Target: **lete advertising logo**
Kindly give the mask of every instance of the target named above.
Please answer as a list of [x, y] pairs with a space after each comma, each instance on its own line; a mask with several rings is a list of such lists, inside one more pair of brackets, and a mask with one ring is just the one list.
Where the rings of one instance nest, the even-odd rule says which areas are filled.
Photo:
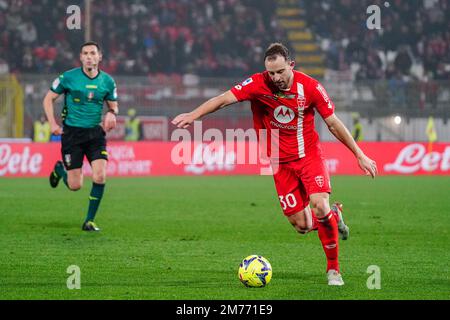
[[40, 153], [31, 154], [29, 146], [25, 146], [21, 151], [17, 152], [13, 151], [10, 145], [6, 144], [0, 144], [0, 176], [10, 175], [25, 174], [29, 174], [36, 175], [40, 173], [43, 160], [42, 154]]
[[217, 146], [219, 147], [205, 144], [199, 144], [194, 150], [192, 159], [191, 164], [185, 166], [185, 172], [191, 173], [199, 175], [205, 172], [224, 171], [234, 171], [235, 165], [236, 155], [234, 151], [226, 152], [223, 145]]
[[402, 149], [398, 155], [396, 160], [392, 163], [386, 164], [383, 169], [387, 172], [406, 174], [412, 174], [420, 171], [431, 172], [439, 170], [446, 174], [450, 169], [450, 147], [446, 147], [443, 153], [437, 152], [433, 152], [427, 153], [426, 147], [421, 144], [411, 144]]

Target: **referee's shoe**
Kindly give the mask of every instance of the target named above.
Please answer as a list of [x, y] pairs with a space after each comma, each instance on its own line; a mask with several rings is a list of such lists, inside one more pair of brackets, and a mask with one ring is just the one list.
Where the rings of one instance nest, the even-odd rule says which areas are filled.
[[83, 232], [84, 231], [93, 231], [95, 232], [100, 231], [100, 228], [92, 221], [85, 221], [82, 227]]
[[52, 188], [56, 188], [61, 178], [61, 177], [57, 172], [59, 171], [57, 170], [60, 166], [64, 171], [64, 166], [62, 161], [57, 161], [54, 167], [54, 169], [51, 173], [49, 177], [49, 181]]

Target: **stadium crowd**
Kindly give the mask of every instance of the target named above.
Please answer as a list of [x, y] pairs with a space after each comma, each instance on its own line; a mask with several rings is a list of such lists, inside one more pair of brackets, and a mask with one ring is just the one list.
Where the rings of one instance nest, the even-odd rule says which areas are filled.
[[[264, 48], [273, 40], [286, 41], [286, 31], [279, 26], [276, 17], [276, 0], [161, 0], [155, 1], [133, 0], [93, 1], [93, 38], [104, 47], [104, 62], [101, 68], [113, 74], [142, 75], [161, 73], [178, 74], [193, 73], [201, 76], [240, 77], [260, 70]], [[334, 70], [353, 70], [356, 80], [375, 79], [398, 79], [408, 77], [423, 79], [450, 79], [450, 4], [445, 0], [382, 1], [378, 0], [323, 0], [313, 1], [299, 0], [299, 6], [305, 7], [308, 24], [327, 55], [326, 63], [328, 68]], [[75, 4], [83, 8], [83, 1], [23, 0], [0, 0], [0, 72], [55, 73], [78, 65], [78, 48], [84, 37], [84, 30], [68, 30], [66, 24], [68, 6]], [[377, 4], [381, 10], [381, 30], [368, 30], [366, 25], [368, 5]]]
[[[103, 69], [114, 74], [143, 75], [150, 73], [194, 73], [204, 76], [240, 76], [244, 73], [252, 73], [260, 69], [264, 48], [275, 39], [283, 40], [284, 34], [282, 29], [278, 28], [274, 13], [275, 2], [270, 0], [220, 0], [216, 1], [200, 0], [171, 0], [149, 1], [106, 0], [93, 2], [93, 34], [92, 38], [100, 43], [104, 49], [104, 58]], [[79, 30], [67, 30], [65, 20], [68, 16], [66, 11], [69, 4], [65, 1], [0, 0], [0, 60], [0, 64], [12, 71], [50, 73], [69, 68], [78, 64], [77, 52], [83, 40], [83, 32]], [[80, 0], [69, 3], [83, 7]]]
[[[425, 78], [439, 80], [450, 79], [450, 2], [446, 0], [414, 0], [410, 1], [396, 0], [320, 0], [318, 1], [303, 1], [307, 16], [308, 24], [321, 43], [327, 55], [327, 67], [334, 70], [346, 70], [356, 66], [356, 80], [374, 79]], [[376, 4], [380, 10], [380, 30], [368, 30], [366, 22], [370, 15], [367, 11], [368, 6]]]

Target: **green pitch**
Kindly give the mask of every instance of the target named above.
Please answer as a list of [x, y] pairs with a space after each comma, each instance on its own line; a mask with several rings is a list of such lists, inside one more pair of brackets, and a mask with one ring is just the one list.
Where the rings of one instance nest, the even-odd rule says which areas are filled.
[[[374, 180], [364, 177], [332, 177], [334, 192], [331, 199], [343, 201], [346, 222], [351, 228], [350, 240], [340, 243], [341, 264], [346, 286], [328, 288], [325, 275], [325, 258], [316, 233], [303, 236], [297, 234], [281, 213], [271, 177], [252, 177], [215, 177], [112, 179], [108, 181], [104, 198], [96, 221], [102, 229], [101, 233], [85, 233], [80, 230], [87, 206], [90, 181], [86, 180], [83, 190], [74, 194], [61, 186], [54, 190], [50, 188], [46, 179], [0, 179], [0, 299], [333, 299], [450, 299], [449, 263], [450, 253], [450, 177], [380, 177]], [[245, 289], [236, 276], [241, 259], [251, 254], [263, 255], [272, 263], [273, 277], [267, 288]], [[72, 265], [80, 267], [80, 289], [68, 290], [67, 285], [67, 268]], [[366, 271], [374, 264], [381, 270], [381, 289], [368, 290], [367, 281], [373, 274]]]

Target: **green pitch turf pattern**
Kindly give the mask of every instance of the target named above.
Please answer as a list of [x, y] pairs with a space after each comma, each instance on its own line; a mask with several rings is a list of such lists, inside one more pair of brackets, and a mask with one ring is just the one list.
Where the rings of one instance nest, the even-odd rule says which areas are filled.
[[[63, 185], [51, 190], [46, 179], [0, 179], [0, 299], [293, 299], [450, 299], [449, 265], [450, 251], [450, 177], [380, 177], [374, 180], [366, 177], [332, 177], [334, 192], [331, 199], [343, 201], [346, 221], [351, 229], [350, 240], [339, 243], [345, 287], [327, 287], [325, 273], [325, 259], [317, 234], [298, 235], [282, 215], [271, 177], [181, 177], [109, 179], [96, 223], [103, 229], [100, 233], [85, 233], [80, 230], [87, 206], [91, 182], [87, 179], [82, 190], [76, 193], [67, 191]], [[240, 260], [251, 254], [263, 255], [272, 263], [274, 277], [266, 288], [247, 289], [238, 281], [237, 272]], [[72, 265], [80, 266], [81, 289], [69, 290], [66, 283], [69, 276], [66, 269]], [[368, 290], [367, 282], [372, 273], [366, 273], [370, 265], [379, 266], [381, 273], [381, 289]]]

